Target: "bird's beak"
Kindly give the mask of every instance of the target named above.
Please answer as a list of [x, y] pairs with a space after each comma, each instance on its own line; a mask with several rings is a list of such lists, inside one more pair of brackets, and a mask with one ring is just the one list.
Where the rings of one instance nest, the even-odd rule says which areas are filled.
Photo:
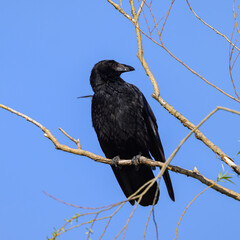
[[116, 67], [116, 71], [123, 72], [127, 72], [136, 70], [134, 68], [128, 65], [122, 64], [118, 64], [117, 69]]

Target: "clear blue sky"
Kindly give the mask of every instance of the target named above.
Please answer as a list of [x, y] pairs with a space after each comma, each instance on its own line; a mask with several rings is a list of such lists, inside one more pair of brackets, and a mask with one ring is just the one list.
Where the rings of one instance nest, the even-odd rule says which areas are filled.
[[[0, 102], [30, 116], [48, 128], [61, 143], [75, 147], [57, 128], [62, 128], [72, 136], [80, 139], [83, 149], [103, 156], [91, 123], [91, 99], [77, 100], [78, 96], [92, 94], [89, 82], [90, 72], [94, 64], [100, 60], [111, 59], [133, 66], [136, 71], [121, 76], [127, 81], [136, 85], [142, 90], [152, 107], [158, 121], [160, 134], [167, 158], [189, 131], [152, 98], [153, 88], [136, 56], [137, 50], [134, 27], [106, 1], [54, 1], [9, 0], [0, 2]], [[89, 159], [56, 150], [51, 142], [43, 136], [42, 131], [30, 123], [0, 108], [0, 144], [1, 148], [0, 155], [0, 214], [1, 240], [30, 239], [41, 240], [51, 236], [54, 227], [59, 228], [79, 210], [62, 204], [44, 195], [44, 191], [67, 202], [82, 206], [96, 207], [117, 202], [125, 198], [109, 166], [95, 162]], [[228, 70], [228, 43], [222, 38], [199, 22], [189, 10], [185, 1], [176, 1], [164, 31], [163, 38], [167, 47], [178, 57], [209, 80], [234, 96]], [[161, 96], [196, 125], [210, 112], [218, 105], [239, 110], [239, 104], [221, 94], [188, 71], [165, 52], [144, 38], [144, 53], [147, 61], [159, 84]], [[221, 240], [238, 238], [240, 203], [209, 189], [191, 206], [180, 224], [178, 239], [190, 240], [215, 239]], [[176, 199], [174, 204], [168, 197], [165, 186], [161, 183], [161, 196], [155, 211], [160, 239], [174, 239], [176, 225], [187, 204], [206, 187], [198, 181], [179, 174], [171, 173]], [[219, 112], [200, 128], [204, 134], [233, 159], [240, 148], [239, 117], [229, 113]], [[182, 148], [172, 163], [192, 170], [196, 166], [201, 173], [214, 180], [221, 169], [221, 162], [211, 150], [192, 136]], [[232, 8], [231, 1], [205, 1], [195, 2], [192, 6], [200, 16], [230, 38], [233, 25]], [[139, 208], [130, 223], [126, 239], [141, 239], [149, 208]], [[127, 204], [111, 224], [104, 239], [112, 239], [125, 223], [132, 209], [131, 204]], [[86, 239], [86, 230], [83, 226], [59, 237], [65, 240]], [[158, 20], [165, 14], [170, 1], [152, 2]], [[96, 222], [92, 239], [97, 240], [105, 224]], [[235, 184], [223, 183], [227, 187], [239, 192], [239, 177], [233, 177]], [[155, 235], [152, 220], [147, 235], [148, 240], [154, 239]], [[234, 74], [237, 86], [239, 90], [239, 64], [236, 63]], [[128, 9], [128, 0], [122, 4]], [[229, 173], [233, 172], [226, 166]]]

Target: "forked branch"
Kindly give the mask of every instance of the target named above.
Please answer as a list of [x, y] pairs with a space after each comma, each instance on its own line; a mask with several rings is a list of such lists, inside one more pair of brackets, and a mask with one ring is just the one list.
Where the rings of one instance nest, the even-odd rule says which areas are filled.
[[[178, 166], [167, 165], [169, 160], [171, 161], [181, 146], [191, 134], [195, 131], [195, 133], [200, 130], [196, 129], [211, 116], [217, 111], [221, 109], [238, 114], [239, 112], [221, 107], [218, 107], [208, 115], [205, 119], [201, 121], [199, 125], [195, 126], [190, 133], [184, 138], [176, 149], [169, 158], [166, 163], [151, 160], [141, 156], [138, 164], [143, 164], [155, 167], [160, 167], [163, 171], [166, 166], [170, 171], [171, 171], [185, 175], [196, 179], [208, 186], [212, 184], [212, 180], [205, 177], [197, 171], [193, 170], [184, 169]], [[84, 150], [78, 147], [78, 140], [71, 137], [64, 131], [66, 136], [76, 143], [77, 149], [68, 147], [67, 145], [61, 144], [58, 141], [47, 128], [42, 125], [35, 120], [31, 118], [26, 115], [4, 105], [0, 104], [0, 108], [2, 108], [10, 112], [23, 118], [32, 123], [38, 127], [44, 132], [44, 136], [51, 140], [55, 146], [55, 148], [66, 152], [71, 153], [82, 156], [85, 156], [97, 162], [112, 165], [112, 160], [103, 157]], [[217, 184], [212, 188], [236, 200], [240, 201], [240, 194], [235, 192], [220, 185]], [[132, 160], [120, 160], [118, 165], [131, 165], [133, 164]], [[131, 197], [137, 198], [140, 196], [136, 196], [137, 192]], [[155, 180], [159, 177], [158, 175]]]

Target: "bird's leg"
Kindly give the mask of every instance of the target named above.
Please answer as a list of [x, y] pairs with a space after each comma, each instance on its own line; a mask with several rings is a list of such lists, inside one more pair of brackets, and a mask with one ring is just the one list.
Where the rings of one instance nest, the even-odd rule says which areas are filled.
[[120, 158], [119, 156], [116, 156], [112, 158], [112, 160], [111, 164], [117, 168], [117, 167], [121, 167], [118, 165]]
[[134, 164], [136, 169], [136, 171], [139, 167], [138, 162], [139, 164], [140, 158], [142, 153], [140, 152], [139, 154], [133, 157], [131, 161], [132, 161], [132, 164]]

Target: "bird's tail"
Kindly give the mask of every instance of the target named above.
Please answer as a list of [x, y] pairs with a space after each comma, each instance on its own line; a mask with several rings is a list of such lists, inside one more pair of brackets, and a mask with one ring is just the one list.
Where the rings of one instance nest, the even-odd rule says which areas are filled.
[[163, 176], [167, 189], [169, 195], [173, 202], [174, 200], [175, 202], [175, 198], [172, 184], [170, 176], [168, 171], [166, 168], [166, 170], [163, 175]]
[[[118, 167], [112, 166], [113, 171], [118, 181], [118, 182], [127, 198], [137, 191], [140, 188], [146, 183], [155, 177], [150, 167], [145, 165], [140, 165], [136, 167], [134, 166], [124, 166]], [[159, 198], [159, 194], [160, 194], [157, 182], [155, 181], [154, 183], [149, 189], [142, 197], [139, 203], [140, 205], [145, 206], [156, 204], [157, 204]], [[144, 190], [145, 191], [148, 186], [148, 185], [142, 189], [137, 195], [141, 194]], [[129, 202], [134, 206], [135, 200], [130, 200]], [[136, 199], [137, 202], [140, 199]]]

